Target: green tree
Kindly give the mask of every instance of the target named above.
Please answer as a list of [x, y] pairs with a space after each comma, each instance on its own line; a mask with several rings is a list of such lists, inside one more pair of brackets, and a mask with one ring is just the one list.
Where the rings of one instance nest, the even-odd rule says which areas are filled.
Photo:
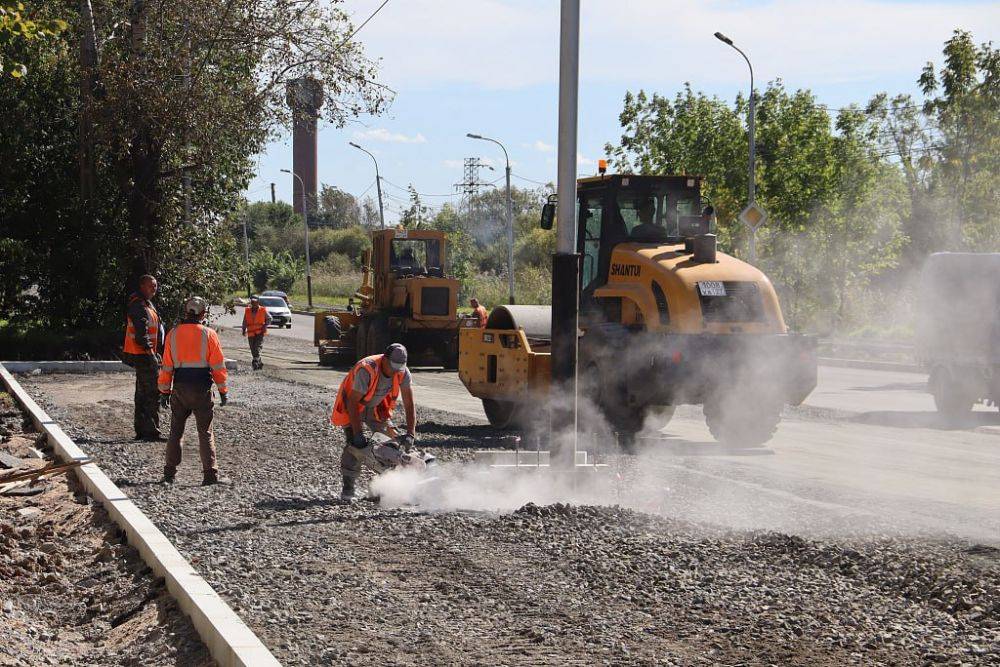
[[4, 74], [14, 78], [21, 78], [28, 73], [28, 66], [16, 56], [10, 57], [15, 45], [31, 40], [48, 39], [54, 38], [67, 29], [68, 25], [65, 20], [49, 14], [45, 7], [29, 9], [24, 2], [0, 2], [0, 79]]
[[335, 187], [324, 184], [320, 187], [319, 200], [319, 211], [317, 217], [317, 224], [340, 229], [361, 225], [361, 208], [354, 196]]

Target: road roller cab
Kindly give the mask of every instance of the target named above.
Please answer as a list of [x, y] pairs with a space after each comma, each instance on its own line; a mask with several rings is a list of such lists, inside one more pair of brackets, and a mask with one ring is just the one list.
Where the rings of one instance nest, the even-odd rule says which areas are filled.
[[[785, 404], [800, 404], [816, 384], [815, 339], [788, 332], [774, 288], [764, 272], [716, 249], [711, 208], [702, 208], [700, 176], [601, 176], [579, 180], [577, 246], [581, 256], [579, 370], [581, 400], [599, 410], [612, 430], [628, 438], [643, 428], [651, 407], [662, 406], [656, 413], [668, 417], [673, 406], [686, 403], [703, 404], [708, 425], [717, 439], [754, 445], [770, 439]], [[547, 307], [504, 306], [493, 310], [485, 329], [461, 331], [459, 368], [462, 380], [474, 395], [483, 399], [488, 416], [496, 426], [517, 426], [526, 407], [538, 405], [548, 386], [548, 333], [551, 329]], [[555, 210], [551, 201], [542, 215], [544, 228]], [[530, 328], [518, 320], [530, 317]]]

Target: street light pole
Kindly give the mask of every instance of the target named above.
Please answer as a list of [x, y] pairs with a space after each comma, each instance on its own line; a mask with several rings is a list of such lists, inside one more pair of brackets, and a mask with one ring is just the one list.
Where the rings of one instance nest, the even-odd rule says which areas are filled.
[[[733, 43], [733, 41], [721, 32], [716, 32], [714, 36], [737, 51], [744, 59], [748, 66], [750, 74], [750, 90], [748, 127], [749, 141], [748, 196], [748, 205], [755, 205], [755, 155], [756, 151], [755, 138], [755, 120], [756, 98], [752, 65], [747, 55]], [[756, 228], [751, 227], [749, 233], [749, 258], [751, 262], [756, 262]]]
[[376, 175], [376, 183], [378, 199], [381, 229], [385, 229], [384, 211], [383, 208], [382, 194], [380, 182], [380, 175], [377, 160], [373, 154], [354, 142], [349, 142], [349, 145], [363, 151], [371, 157], [375, 165]]
[[470, 138], [487, 141], [497, 144], [504, 151], [506, 167], [505, 171], [506, 183], [506, 209], [508, 245], [508, 272], [509, 304], [515, 304], [515, 289], [513, 255], [514, 247], [514, 235], [512, 213], [511, 168], [508, 154], [503, 144], [496, 140], [491, 138], [476, 134], [468, 133], [466, 137]]
[[305, 247], [306, 269], [307, 293], [308, 305], [310, 309], [313, 307], [311, 278], [311, 273], [309, 239], [308, 214], [309, 214], [308, 205], [308, 200], [304, 183], [300, 176], [291, 170], [285, 169], [281, 169], [282, 172], [290, 174], [299, 181], [302, 193], [302, 206], [305, 228]]

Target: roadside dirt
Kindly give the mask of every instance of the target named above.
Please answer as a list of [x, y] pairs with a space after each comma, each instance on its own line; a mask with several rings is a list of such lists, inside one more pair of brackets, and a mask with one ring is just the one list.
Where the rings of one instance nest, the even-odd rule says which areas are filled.
[[[135, 551], [125, 543], [103, 509], [82, 492], [73, 476], [53, 476], [33, 489], [41, 492], [27, 496], [0, 495], [0, 666], [68, 665], [125, 666], [169, 665], [200, 666], [215, 665], [190, 622]], [[9, 396], [0, 391], [0, 452], [21, 459], [25, 471], [43, 466], [47, 461], [32, 457], [31, 447], [42, 448], [44, 439], [34, 433]], [[12, 470], [0, 467], [0, 479]]]
[[[176, 485], [159, 485], [163, 446], [130, 442], [129, 383], [109, 376], [96, 404], [58, 399], [72, 394], [80, 379], [54, 376], [29, 379], [30, 391], [157, 524], [286, 665], [454, 664], [471, 665], [843, 665], [1000, 664], [1000, 550], [957, 540], [910, 537], [891, 531], [813, 539], [779, 532], [729, 529], [608, 505], [526, 505], [512, 512], [391, 510], [372, 502], [339, 503], [341, 433], [327, 424], [331, 390], [277, 380], [265, 374], [237, 374], [231, 380], [233, 402], [215, 412], [220, 468], [235, 481], [231, 488], [202, 488], [191, 427]], [[420, 409], [421, 444], [450, 466], [469, 460], [475, 448], [504, 446], [508, 441], [487, 426], [452, 414]], [[627, 475], [632, 456], [612, 461]]]

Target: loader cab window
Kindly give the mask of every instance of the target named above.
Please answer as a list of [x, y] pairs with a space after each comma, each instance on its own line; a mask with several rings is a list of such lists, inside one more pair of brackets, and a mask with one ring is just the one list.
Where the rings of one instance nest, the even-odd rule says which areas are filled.
[[397, 275], [440, 275], [443, 270], [441, 262], [441, 245], [438, 239], [393, 239], [390, 249], [390, 268]]
[[603, 216], [603, 193], [583, 196], [579, 202], [580, 230], [582, 234], [582, 247], [581, 288], [583, 292], [592, 291], [597, 285], [599, 274]]

